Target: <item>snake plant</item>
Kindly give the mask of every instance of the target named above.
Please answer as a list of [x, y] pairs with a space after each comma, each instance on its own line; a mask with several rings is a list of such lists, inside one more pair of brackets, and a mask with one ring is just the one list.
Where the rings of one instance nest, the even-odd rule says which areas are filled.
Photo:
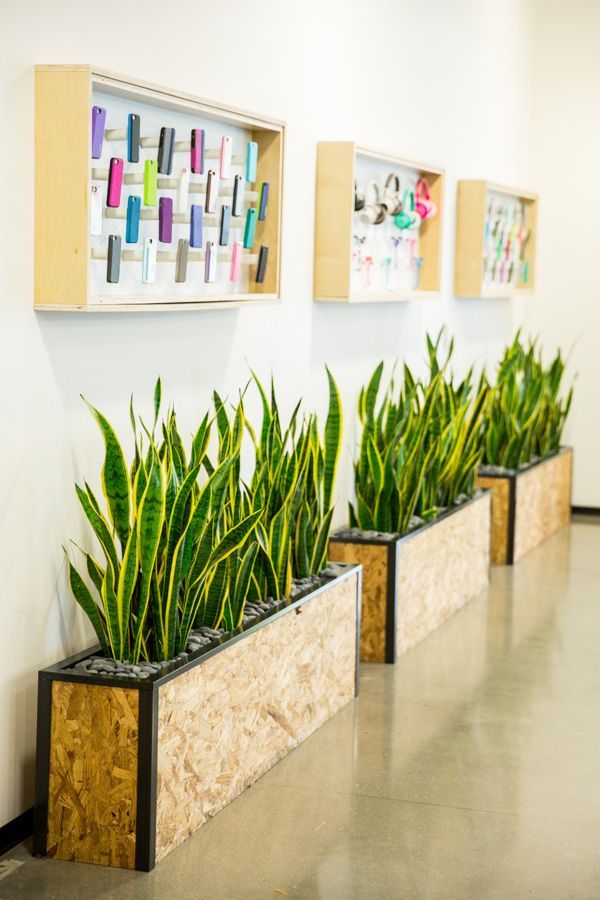
[[[75, 488], [86, 517], [102, 549], [103, 559], [98, 561], [92, 554], [83, 550], [89, 581], [68, 561], [69, 580], [73, 594], [90, 619], [104, 653], [118, 660], [168, 660], [185, 649], [192, 625], [199, 621], [216, 626], [225, 618], [234, 623], [241, 619], [247, 587], [243, 574], [256, 552], [256, 543], [252, 538], [263, 510], [253, 509], [237, 476], [243, 428], [243, 407], [239, 411], [232, 434], [221, 446], [216, 467], [211, 464], [207, 455], [211, 423], [206, 415], [195, 433], [189, 459], [177, 428], [175, 413], [171, 410], [162, 429], [162, 441], [156, 439], [161, 390], [159, 381], [156, 386], [154, 426], [152, 432], [142, 424], [140, 434], [131, 408], [135, 445], [135, 456], [129, 469], [120, 443], [108, 420], [95, 408], [87, 404], [103, 435], [105, 451], [102, 479], [104, 510], [88, 484]], [[202, 469], [207, 477], [201, 487], [198, 480]]]
[[473, 494], [476, 469], [481, 457], [480, 432], [488, 389], [482, 382], [475, 393], [470, 370], [464, 380], [456, 384], [448, 369], [453, 350], [452, 341], [445, 361], [441, 363], [437, 357], [441, 332], [435, 343], [427, 336], [429, 375], [425, 381], [417, 380], [404, 364], [402, 384], [398, 390], [392, 377], [378, 404], [384, 363], [379, 364], [359, 398], [359, 417], [362, 429], [358, 458], [355, 465], [356, 505], [350, 504], [350, 525], [364, 529], [403, 534], [407, 532], [413, 515], [427, 521], [435, 516], [440, 508], [451, 506], [462, 496]]
[[[315, 414], [298, 423], [299, 403], [286, 429], [282, 430], [273, 386], [270, 400], [256, 378], [263, 402], [263, 421], [259, 438], [246, 418], [243, 397], [231, 408], [214, 393], [214, 415], [205, 414], [193, 437], [189, 455], [178, 429], [175, 411], [170, 409], [160, 427], [161, 439], [156, 438], [161, 406], [161, 380], [155, 387], [153, 428], [138, 423], [131, 404], [130, 414], [136, 450], [129, 466], [113, 428], [100, 411], [88, 404], [106, 445], [102, 471], [103, 507], [88, 484], [76, 486], [77, 497], [103, 553], [100, 561], [83, 549], [87, 578], [68, 560], [69, 580], [73, 595], [90, 619], [105, 655], [127, 662], [168, 660], [185, 650], [192, 627], [207, 626], [231, 630], [242, 624], [246, 601], [289, 597], [292, 578], [318, 573], [324, 566], [332, 513], [332, 495], [341, 437], [341, 408], [337, 386], [328, 370], [330, 403], [322, 439]], [[255, 452], [255, 471], [247, 484], [241, 476], [241, 458], [244, 435], [251, 433]], [[217, 456], [214, 465], [209, 456], [209, 444], [216, 425]]]
[[545, 457], [558, 451], [565, 422], [571, 406], [573, 387], [569, 389], [565, 397], [560, 396], [565, 364], [559, 349], [549, 366], [544, 367], [541, 351], [536, 340], [531, 340], [525, 346], [518, 331], [512, 343], [506, 348], [500, 363], [487, 407], [484, 437], [482, 441], [483, 464], [515, 469], [536, 459]]

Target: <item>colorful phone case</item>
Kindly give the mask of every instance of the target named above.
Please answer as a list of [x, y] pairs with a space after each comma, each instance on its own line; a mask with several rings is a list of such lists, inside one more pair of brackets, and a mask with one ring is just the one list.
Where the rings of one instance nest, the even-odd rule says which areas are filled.
[[130, 195], [128, 198], [127, 208], [126, 231], [126, 243], [138, 243], [141, 201], [138, 196]]
[[218, 183], [215, 171], [209, 169], [207, 177], [205, 205], [205, 210], [208, 215], [216, 212], [216, 204], [218, 193]]
[[175, 137], [175, 129], [171, 127], [161, 127], [157, 160], [158, 162], [158, 173], [170, 175], [172, 173], [173, 157], [173, 152]]
[[163, 243], [172, 243], [173, 208], [173, 202], [171, 198], [161, 197], [159, 201], [159, 241]]
[[177, 188], [176, 203], [176, 211], [179, 213], [183, 213], [187, 212], [187, 207], [189, 191], [190, 175], [189, 169], [185, 167], [181, 169]]
[[143, 201], [145, 206], [155, 206], [157, 197], [157, 176], [158, 168], [156, 160], [146, 160], [144, 166], [144, 196]]
[[247, 148], [246, 167], [246, 181], [250, 183], [254, 183], [256, 179], [257, 174], [258, 144], [255, 142], [248, 142]]
[[238, 241], [233, 242], [232, 256], [230, 270], [230, 282], [237, 282], [239, 279], [241, 271], [242, 251], [242, 244]]
[[121, 248], [121, 237], [113, 234], [108, 237], [107, 273], [107, 283], [118, 283], [120, 274]]
[[204, 281], [207, 283], [215, 282], [216, 276], [216, 268], [217, 254], [212, 241], [207, 241], [205, 253], [205, 268]]
[[246, 219], [244, 235], [244, 248], [249, 249], [253, 247], [255, 233], [257, 213], [256, 208], [249, 208], [246, 215]]
[[232, 217], [240, 217], [243, 213], [244, 191], [244, 181], [240, 175], [236, 175], [234, 178], [233, 197], [232, 204]]
[[262, 283], [264, 280], [268, 259], [268, 254], [269, 250], [268, 247], [264, 245], [260, 247], [258, 264], [255, 279], [256, 283]]
[[139, 163], [140, 135], [140, 117], [138, 114], [130, 113], [128, 117], [128, 125], [127, 138], [128, 154], [127, 156], [128, 162]]
[[107, 198], [106, 203], [107, 207], [116, 208], [120, 206], [124, 164], [122, 159], [113, 157], [110, 161], [109, 170], [107, 194]]
[[265, 181], [261, 183], [259, 196], [258, 215], [258, 220], [263, 222], [266, 218], [266, 214], [269, 194], [269, 182]]
[[205, 134], [204, 129], [191, 129], [191, 150], [190, 163], [191, 171], [195, 174], [203, 174], [204, 170], [204, 142]]
[[201, 248], [203, 240], [203, 205], [192, 204], [190, 211], [190, 246], [194, 248]]
[[91, 209], [90, 216], [90, 234], [94, 236], [100, 236], [102, 233], [102, 217], [103, 213], [102, 204], [102, 195], [101, 188], [97, 185], [91, 185], [90, 202]]
[[220, 155], [220, 170], [219, 172], [221, 180], [231, 178], [232, 152], [232, 139], [228, 136], [223, 136], [221, 140]]
[[188, 257], [188, 242], [184, 239], [179, 239], [178, 244], [176, 261], [175, 280], [176, 283], [181, 283], [186, 282]]
[[98, 159], [102, 156], [102, 151], [106, 117], [106, 109], [98, 106], [92, 106], [92, 152], [91, 154], [93, 159]]
[[142, 272], [142, 282], [146, 284], [154, 283], [156, 275], [156, 265], [157, 251], [156, 240], [148, 236], [144, 242]]
[[231, 207], [228, 205], [223, 205], [221, 209], [221, 216], [220, 229], [219, 244], [222, 246], [227, 246], [229, 242], [229, 237], [231, 218]]

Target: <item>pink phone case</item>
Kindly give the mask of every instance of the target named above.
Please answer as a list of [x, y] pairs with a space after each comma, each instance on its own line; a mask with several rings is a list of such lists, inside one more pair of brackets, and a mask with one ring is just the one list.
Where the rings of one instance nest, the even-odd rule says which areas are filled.
[[122, 159], [116, 158], [112, 158], [110, 162], [108, 183], [107, 198], [106, 203], [108, 207], [119, 207], [120, 204], [124, 164]]
[[233, 243], [232, 256], [230, 271], [230, 281], [235, 282], [239, 280], [241, 270], [242, 252], [242, 246], [241, 242], [237, 241]]

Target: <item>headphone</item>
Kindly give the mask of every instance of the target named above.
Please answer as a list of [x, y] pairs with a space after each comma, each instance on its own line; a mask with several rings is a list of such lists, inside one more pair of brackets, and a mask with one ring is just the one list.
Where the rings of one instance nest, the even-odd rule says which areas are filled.
[[394, 217], [394, 223], [400, 230], [410, 229], [414, 230], [418, 228], [421, 222], [421, 217], [415, 208], [415, 198], [414, 193], [411, 189], [406, 189], [403, 196], [402, 205], [402, 211]]
[[371, 181], [368, 186], [365, 195], [364, 207], [360, 215], [360, 220], [365, 224], [380, 224], [384, 222], [387, 213], [387, 209], [382, 203], [380, 199], [379, 187], [375, 181]]
[[359, 211], [364, 208], [365, 202], [364, 194], [358, 189], [356, 181], [354, 183], [354, 212]]
[[416, 192], [416, 210], [422, 220], [433, 217], [437, 211], [436, 205], [431, 201], [429, 185], [425, 178], [421, 177], [417, 182], [415, 190]]
[[402, 209], [402, 203], [400, 197], [400, 180], [397, 174], [391, 172], [386, 179], [382, 200], [381, 201], [382, 205], [386, 208], [386, 212], [390, 215], [396, 215], [400, 213]]

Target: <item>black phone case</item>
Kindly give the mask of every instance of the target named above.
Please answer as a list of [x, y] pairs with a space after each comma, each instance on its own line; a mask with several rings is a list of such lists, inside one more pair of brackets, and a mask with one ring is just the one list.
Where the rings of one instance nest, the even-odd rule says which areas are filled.
[[128, 162], [139, 163], [140, 133], [140, 116], [137, 114], [131, 114], [129, 131], [128, 132]]
[[221, 216], [220, 231], [219, 244], [222, 246], [227, 246], [229, 241], [229, 237], [231, 217], [231, 207], [228, 205], [223, 205], [221, 209]]
[[109, 235], [108, 240], [107, 275], [106, 279], [108, 283], [118, 283], [120, 274], [121, 250], [121, 237], [117, 235]]
[[264, 280], [268, 258], [269, 248], [264, 245], [260, 247], [258, 265], [255, 279], [256, 283], [262, 283]]
[[173, 151], [175, 136], [175, 129], [168, 127], [162, 127], [160, 134], [157, 163], [158, 161], [158, 173], [170, 175], [172, 173], [173, 155]]

